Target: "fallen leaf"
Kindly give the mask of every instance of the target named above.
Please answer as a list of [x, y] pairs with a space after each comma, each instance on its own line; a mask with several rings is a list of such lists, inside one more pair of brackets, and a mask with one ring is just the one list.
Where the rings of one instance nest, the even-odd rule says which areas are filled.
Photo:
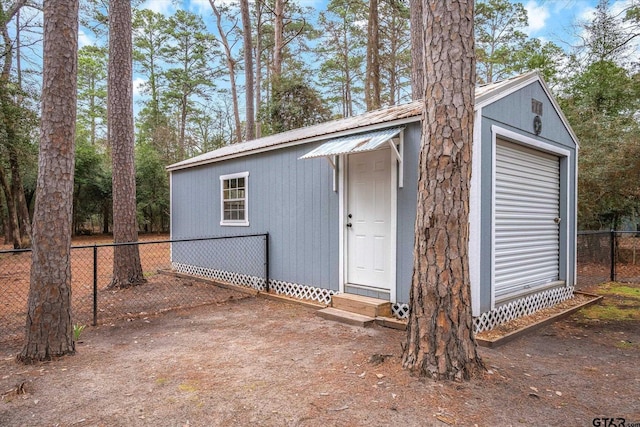
[[455, 424], [455, 420], [453, 418], [442, 415], [436, 415], [436, 417], [439, 421], [443, 422], [448, 425], [452, 425]]

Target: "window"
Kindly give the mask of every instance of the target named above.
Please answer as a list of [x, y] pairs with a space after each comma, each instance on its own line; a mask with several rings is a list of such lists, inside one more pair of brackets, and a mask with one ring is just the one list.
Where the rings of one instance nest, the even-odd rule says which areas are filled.
[[221, 218], [220, 225], [231, 226], [249, 226], [248, 215], [248, 172], [220, 176], [221, 186]]

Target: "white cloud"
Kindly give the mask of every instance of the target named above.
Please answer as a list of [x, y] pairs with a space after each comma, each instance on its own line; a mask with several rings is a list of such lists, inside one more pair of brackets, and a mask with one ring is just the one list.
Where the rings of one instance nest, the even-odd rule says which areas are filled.
[[138, 77], [133, 79], [133, 95], [134, 97], [142, 95], [142, 91], [147, 81], [143, 78]]
[[[202, 15], [211, 13], [211, 6], [208, 0], [191, 0], [190, 4], [190, 8], [193, 12]], [[215, 0], [216, 6], [226, 3], [226, 1]]]
[[79, 31], [78, 38], [78, 42], [79, 46], [77, 47], [81, 48], [85, 46], [95, 45], [95, 40], [94, 40], [81, 29]]
[[615, 16], [625, 17], [624, 16], [625, 14], [627, 9], [634, 5], [634, 1], [632, 0], [620, 0], [613, 2], [610, 7], [611, 13]]
[[[209, 0], [190, 0], [189, 9], [193, 12], [200, 15], [204, 18], [212, 15], [212, 9]], [[222, 6], [238, 7], [238, 2], [235, 0], [214, 0], [214, 4], [219, 8], [224, 7]]]
[[166, 16], [172, 15], [175, 11], [175, 7], [172, 3], [172, 0], [146, 0], [140, 7], [140, 9], [148, 9], [154, 12], [162, 14]]
[[596, 11], [595, 7], [584, 7], [580, 12], [577, 18], [578, 22], [590, 22], [594, 19]]
[[297, 0], [297, 5], [304, 8], [305, 7], [311, 7], [317, 10], [324, 8], [324, 2], [320, 0]]
[[525, 32], [530, 35], [542, 29], [546, 26], [546, 21], [550, 15], [548, 7], [546, 5], [538, 4], [536, 0], [531, 0], [524, 6], [527, 12], [528, 20], [529, 24]]

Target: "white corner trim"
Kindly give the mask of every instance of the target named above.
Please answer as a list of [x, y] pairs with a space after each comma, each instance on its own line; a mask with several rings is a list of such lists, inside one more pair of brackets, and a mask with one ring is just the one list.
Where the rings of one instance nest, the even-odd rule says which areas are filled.
[[346, 249], [345, 234], [344, 232], [345, 224], [344, 220], [346, 215], [346, 193], [345, 188], [346, 170], [348, 166], [348, 162], [346, 160], [346, 156], [342, 155], [338, 159], [339, 166], [337, 169], [337, 175], [338, 193], [339, 205], [338, 226], [339, 234], [338, 238], [339, 242], [339, 266], [338, 270], [339, 276], [339, 292], [344, 294], [345, 280], [346, 276], [345, 272], [346, 264], [345, 259]]
[[[508, 141], [530, 148], [555, 155], [566, 160], [565, 174], [564, 178], [566, 185], [565, 191], [567, 196], [564, 201], [567, 213], [570, 211], [571, 195], [570, 195], [572, 188], [570, 174], [572, 163], [571, 151], [567, 149], [506, 129], [496, 125], [491, 125], [491, 148], [492, 152], [491, 181], [491, 261], [490, 265], [491, 277], [491, 309], [495, 309], [495, 215], [496, 197], [495, 193], [496, 179], [496, 147], [498, 135]], [[565, 236], [567, 243], [569, 240], [569, 235], [571, 228], [571, 218], [562, 221], [559, 230], [560, 236]], [[566, 276], [570, 276], [570, 258], [567, 253], [565, 256]], [[568, 283], [567, 277], [559, 279], [564, 280]], [[560, 172], [562, 175], [562, 168]]]
[[[173, 240], [173, 236], [174, 226], [173, 222], [174, 214], [173, 209], [174, 205], [173, 198], [173, 172], [169, 172], [169, 181], [170, 203], [170, 219], [169, 217], [170, 225], [170, 233], [169, 240]], [[170, 252], [170, 261], [173, 262], [173, 244], [169, 244]]]
[[404, 128], [399, 135], [399, 152], [401, 160], [399, 164], [398, 173], [398, 188], [404, 188]]
[[[390, 263], [390, 302], [393, 304], [397, 302], [397, 207], [398, 185], [398, 169], [396, 166], [396, 154], [400, 154], [395, 149], [395, 144], [394, 145], [394, 149], [390, 154], [391, 158], [390, 163], [391, 184], [390, 182], [391, 210], [391, 233], [390, 250], [392, 259]], [[398, 163], [401, 169], [403, 166], [403, 162], [399, 161]]]
[[573, 261], [573, 278], [572, 283], [568, 284], [571, 286], [577, 285], [577, 233], [578, 229], [577, 225], [578, 211], [578, 173], [579, 175], [578, 166], [578, 157], [579, 155], [578, 150], [579, 146], [576, 146], [576, 158], [574, 161], [575, 166], [574, 169], [574, 209], [573, 211], [576, 221], [572, 235], [573, 240], [574, 244], [573, 252], [574, 256]]
[[482, 109], [475, 110], [472, 150], [472, 168], [469, 195], [469, 244], [468, 248], [469, 260], [469, 270], [471, 290], [472, 316], [479, 316], [481, 312], [481, 252], [481, 218], [482, 214], [481, 203], [481, 164], [482, 156], [481, 131]]
[[513, 131], [501, 127], [496, 125], [491, 125], [492, 137], [492, 142], [495, 148], [496, 135], [501, 136], [508, 140], [511, 140], [517, 144], [523, 145], [545, 152], [565, 157], [570, 157], [571, 153], [569, 150], [547, 143]]

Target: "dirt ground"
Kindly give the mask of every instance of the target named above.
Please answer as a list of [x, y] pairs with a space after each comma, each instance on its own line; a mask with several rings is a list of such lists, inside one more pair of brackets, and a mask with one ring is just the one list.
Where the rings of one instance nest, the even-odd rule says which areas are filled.
[[108, 426], [117, 425], [182, 426], [239, 425], [296, 426], [554, 425], [591, 426], [595, 417], [625, 418], [627, 425], [640, 422], [640, 328], [637, 322], [588, 321], [577, 314], [496, 349], [479, 349], [488, 370], [484, 378], [462, 383], [441, 383], [414, 378], [401, 368], [400, 353], [404, 332], [380, 327], [358, 328], [320, 319], [312, 308], [224, 291], [219, 303], [87, 328], [81, 335], [76, 355], [27, 367], [14, 361], [19, 348], [0, 348], [0, 426]]

